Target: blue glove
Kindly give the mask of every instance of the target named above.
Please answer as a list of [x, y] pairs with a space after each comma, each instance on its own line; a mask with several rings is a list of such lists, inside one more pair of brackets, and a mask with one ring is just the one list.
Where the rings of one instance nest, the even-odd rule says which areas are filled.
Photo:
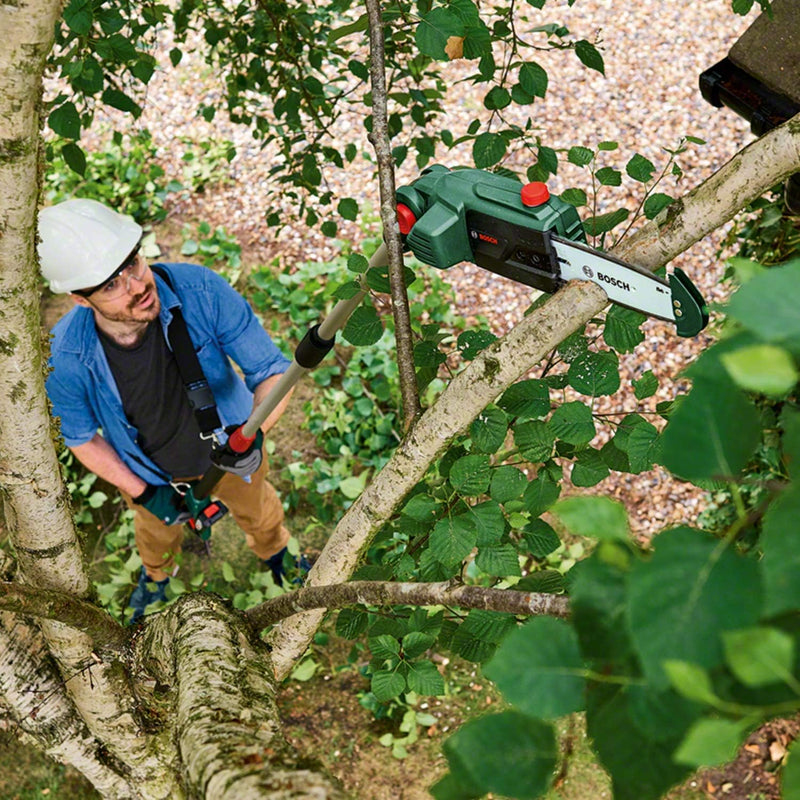
[[137, 497], [132, 499], [134, 503], [141, 505], [167, 525], [183, 524], [191, 519], [191, 514], [185, 507], [183, 497], [170, 485], [154, 485], [148, 484], [145, 490]]

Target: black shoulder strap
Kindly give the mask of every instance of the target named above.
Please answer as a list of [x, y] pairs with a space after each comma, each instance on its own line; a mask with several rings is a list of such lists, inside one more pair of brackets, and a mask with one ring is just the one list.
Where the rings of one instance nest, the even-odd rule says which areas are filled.
[[[209, 438], [215, 430], [222, 428], [213, 394], [204, 374], [189, 334], [188, 329], [180, 308], [171, 308], [172, 318], [168, 328], [169, 341], [173, 351], [190, 406], [195, 415], [203, 438]], [[174, 292], [174, 286], [167, 272], [160, 266], [152, 265], [151, 269], [165, 281]]]

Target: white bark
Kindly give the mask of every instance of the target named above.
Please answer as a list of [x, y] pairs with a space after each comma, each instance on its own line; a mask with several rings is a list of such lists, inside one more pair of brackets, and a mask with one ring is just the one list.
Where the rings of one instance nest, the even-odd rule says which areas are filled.
[[215, 800], [243, 800], [297, 798], [332, 800], [345, 797], [340, 788], [320, 771], [297, 763], [283, 737], [275, 699], [276, 684], [266, 649], [256, 638], [248, 638], [245, 620], [212, 595], [195, 594], [187, 596], [148, 623], [144, 634], [137, 643], [135, 670], [140, 687], [153, 679], [163, 688], [170, 687], [169, 715], [190, 795]]
[[[554, 349], [564, 338], [603, 310], [608, 300], [599, 286], [583, 282], [567, 285], [474, 360], [448, 386], [433, 406], [425, 412], [383, 469], [344, 515], [308, 576], [307, 586], [319, 586], [342, 581], [352, 574], [365, 547], [456, 434], [462, 433], [483, 408]], [[730, 219], [739, 210], [800, 168], [800, 118], [796, 117], [746, 147], [715, 174], [614, 250], [618, 257], [655, 270]], [[271, 635], [273, 663], [278, 677], [283, 679], [308, 646], [325, 613], [321, 610], [307, 612], [279, 624]]]

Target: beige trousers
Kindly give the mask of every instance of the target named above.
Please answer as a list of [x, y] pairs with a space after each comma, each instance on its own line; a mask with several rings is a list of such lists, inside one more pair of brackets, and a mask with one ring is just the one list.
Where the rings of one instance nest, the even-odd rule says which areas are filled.
[[[288, 542], [290, 532], [283, 526], [284, 514], [281, 502], [274, 488], [267, 479], [267, 457], [265, 453], [259, 470], [250, 477], [250, 482], [226, 472], [214, 491], [213, 496], [225, 504], [236, 522], [245, 534], [247, 545], [261, 559], [266, 559], [280, 551]], [[172, 573], [176, 556], [180, 553], [184, 532], [184, 525], [168, 526], [142, 506], [134, 504], [129, 496], [122, 491], [122, 496], [134, 513], [135, 541], [141, 558], [149, 577], [154, 580], [162, 580]]]

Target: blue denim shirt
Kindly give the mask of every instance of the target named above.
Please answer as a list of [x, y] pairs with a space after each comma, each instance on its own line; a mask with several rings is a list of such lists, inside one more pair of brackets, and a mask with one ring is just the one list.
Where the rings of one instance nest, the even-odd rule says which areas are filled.
[[[172, 319], [171, 308], [180, 307], [201, 365], [214, 396], [222, 426], [242, 423], [251, 413], [255, 387], [268, 377], [285, 372], [289, 363], [264, 330], [247, 302], [218, 275], [202, 266], [181, 263], [159, 265], [167, 271], [175, 291], [153, 272], [161, 304], [159, 318], [168, 344], [168, 326]], [[138, 430], [127, 421], [119, 393], [96, 330], [93, 310], [77, 305], [54, 326], [50, 362], [52, 369], [46, 385], [55, 416], [60, 417], [62, 434], [68, 448], [89, 442], [99, 430], [131, 471], [150, 484], [168, 483], [169, 477], [145, 455], [137, 443]], [[240, 367], [245, 381], [234, 370], [231, 359]]]

